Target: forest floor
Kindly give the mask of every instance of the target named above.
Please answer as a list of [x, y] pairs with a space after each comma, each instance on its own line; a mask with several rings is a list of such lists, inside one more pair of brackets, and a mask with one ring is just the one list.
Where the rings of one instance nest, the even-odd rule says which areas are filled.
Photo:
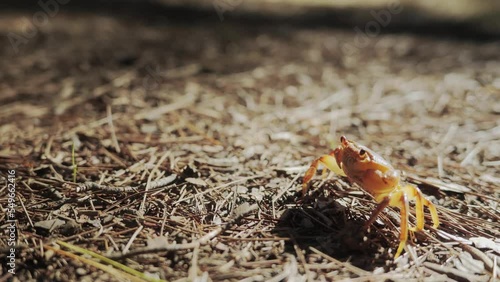
[[[28, 29], [36, 11], [4, 12], [0, 17], [0, 174], [2, 236], [0, 240], [1, 281], [138, 281], [160, 279], [168, 281], [320, 281], [324, 280], [375, 281], [492, 281], [500, 276], [499, 205], [500, 191], [500, 42], [495, 40], [384, 32], [365, 34], [355, 29], [251, 20], [220, 21], [216, 14], [193, 13], [183, 21], [182, 16], [61, 12], [40, 27]], [[411, 233], [409, 243], [398, 260], [393, 257], [399, 242], [399, 209], [388, 207], [368, 230], [361, 229], [376, 205], [371, 196], [344, 177], [331, 174], [323, 180], [318, 173], [305, 197], [301, 192], [303, 174], [313, 160], [338, 145], [341, 134], [374, 150], [403, 172], [402, 179], [418, 186], [437, 207], [441, 225], [436, 230], [426, 209], [424, 231]], [[95, 252], [147, 275], [127, 274], [118, 267], [106, 268], [111, 262], [83, 255], [71, 245]], [[15, 246], [9, 245], [11, 236], [17, 240]], [[416, 221], [412, 206], [410, 222]], [[9, 219], [17, 222], [12, 230]]]

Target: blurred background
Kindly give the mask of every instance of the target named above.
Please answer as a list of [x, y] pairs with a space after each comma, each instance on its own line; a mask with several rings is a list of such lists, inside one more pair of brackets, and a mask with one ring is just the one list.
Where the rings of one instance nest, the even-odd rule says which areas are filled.
[[[236, 17], [264, 17], [275, 20], [303, 20], [309, 23], [327, 23], [339, 25], [351, 25], [362, 22], [366, 22], [373, 19], [371, 11], [392, 6], [400, 7], [402, 11], [392, 14], [389, 30], [411, 28], [431, 33], [447, 29], [450, 32], [466, 33], [476, 35], [498, 35], [500, 31], [500, 1], [492, 0], [475, 1], [471, 0], [449, 0], [445, 1], [417, 0], [344, 0], [337, 1], [319, 0], [308, 1], [304, 0], [151, 0], [147, 1], [135, 0], [93, 0], [89, 1], [71, 0], [57, 1], [63, 9], [90, 9], [96, 11], [105, 11], [109, 13], [116, 13], [125, 11], [141, 13], [145, 16], [169, 10], [181, 18], [193, 12], [206, 13], [203, 17], [216, 18], [224, 20]], [[13, 9], [35, 8], [39, 7], [38, 1], [17, 1], [10, 0], [1, 2], [0, 6], [4, 12]], [[50, 4], [51, 0], [39, 2]]]
[[435, 1], [429, 0], [343, 0], [339, 1], [317, 0], [308, 1], [304, 0], [193, 0], [182, 1], [161, 0], [157, 2], [167, 5], [175, 5], [208, 9], [233, 11], [237, 14], [250, 13], [269, 15], [278, 15], [286, 17], [305, 17], [309, 20], [335, 23], [352, 24], [373, 20], [373, 14], [369, 12], [376, 9], [400, 6], [401, 11], [393, 16], [392, 28], [400, 28], [407, 27], [420, 28], [443, 25], [450, 27], [454, 26], [470, 32], [498, 34], [500, 30], [500, 2], [495, 0], [486, 0], [482, 1], [464, 0]]

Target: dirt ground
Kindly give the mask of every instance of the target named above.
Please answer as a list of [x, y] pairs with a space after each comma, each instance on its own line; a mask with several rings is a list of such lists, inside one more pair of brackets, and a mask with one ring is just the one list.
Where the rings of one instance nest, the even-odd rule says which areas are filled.
[[[215, 14], [194, 12], [182, 15], [127, 13], [60, 12], [38, 28], [30, 29], [36, 9], [0, 14], [0, 177], [2, 235], [0, 242], [1, 281], [384, 281], [493, 281], [500, 276], [499, 206], [500, 190], [500, 41], [496, 39], [409, 33], [365, 32], [361, 23], [359, 29], [252, 19], [220, 21]], [[302, 177], [312, 161], [337, 146], [341, 135], [368, 146], [403, 171], [403, 180], [416, 184], [437, 207], [441, 224], [436, 230], [427, 211], [425, 230], [413, 233], [401, 258], [393, 259], [399, 240], [399, 209], [387, 207], [368, 231], [361, 228], [376, 205], [371, 196], [342, 176], [315, 177], [306, 196], [301, 196]], [[67, 246], [65, 242], [112, 259], [100, 260]], [[108, 268], [113, 260], [139, 272], [128, 274], [118, 266]], [[414, 223], [414, 208], [409, 219]], [[17, 244], [10, 246], [12, 235]]]

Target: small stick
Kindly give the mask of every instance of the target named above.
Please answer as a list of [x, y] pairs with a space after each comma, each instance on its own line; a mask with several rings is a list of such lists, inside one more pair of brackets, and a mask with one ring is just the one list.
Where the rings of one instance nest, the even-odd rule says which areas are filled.
[[475, 258], [484, 262], [485, 267], [488, 271], [493, 272], [493, 261], [485, 254], [479, 250], [471, 246], [465, 244], [461, 244], [462, 248], [466, 250], [468, 252]]
[[107, 256], [108, 258], [116, 260], [119, 259], [123, 259], [135, 256], [149, 253], [153, 253], [169, 251], [176, 251], [180, 250], [193, 249], [202, 245], [206, 244], [225, 230], [226, 230], [238, 221], [251, 212], [257, 209], [258, 205], [255, 204], [250, 206], [243, 208], [241, 213], [235, 215], [235, 217], [226, 223], [222, 226], [220, 226], [201, 237], [200, 238], [189, 243], [179, 244], [169, 244], [161, 247], [153, 248], [139, 248], [134, 250], [127, 253], [119, 252], [121, 253], [112, 254]]
[[109, 105], [108, 104], [106, 108], [107, 114], [107, 121], [111, 131], [111, 136], [113, 145], [117, 153], [119, 153], [121, 152], [120, 148], [115, 131], [115, 126], [114, 128], [112, 113], [111, 106]]
[[137, 238], [138, 234], [142, 231], [143, 227], [142, 224], [133, 234], [128, 242], [124, 248], [122, 252], [125, 253], [127, 253], [134, 240]]
[[[115, 193], [121, 193], [134, 192], [142, 188], [145, 188], [147, 184], [142, 184], [134, 186], [117, 187], [104, 185], [93, 182], [87, 182], [75, 188], [77, 193], [84, 192], [88, 190], [101, 190], [106, 192]], [[171, 183], [178, 177], [174, 174], [171, 175], [151, 182], [149, 188], [150, 190], [166, 186]]]
[[320, 251], [313, 247], [310, 247], [310, 250], [317, 254], [321, 255], [321, 256], [330, 261], [335, 263], [335, 264], [343, 266], [350, 271], [359, 276], [367, 276], [372, 275], [372, 273], [359, 268], [347, 262], [344, 263]]
[[450, 278], [460, 281], [476, 281], [480, 280], [480, 276], [471, 275], [467, 273], [454, 268], [434, 263], [428, 262], [424, 262], [423, 264], [424, 266], [433, 270], [439, 273], [447, 275]]

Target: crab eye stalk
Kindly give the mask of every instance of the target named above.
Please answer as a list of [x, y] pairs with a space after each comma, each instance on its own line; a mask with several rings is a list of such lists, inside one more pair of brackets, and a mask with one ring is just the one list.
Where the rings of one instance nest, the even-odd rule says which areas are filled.
[[340, 139], [341, 144], [345, 146], [347, 145], [347, 138], [345, 136], [341, 136]]
[[360, 149], [359, 154], [361, 157], [365, 157], [366, 155], [366, 151], [364, 149]]

